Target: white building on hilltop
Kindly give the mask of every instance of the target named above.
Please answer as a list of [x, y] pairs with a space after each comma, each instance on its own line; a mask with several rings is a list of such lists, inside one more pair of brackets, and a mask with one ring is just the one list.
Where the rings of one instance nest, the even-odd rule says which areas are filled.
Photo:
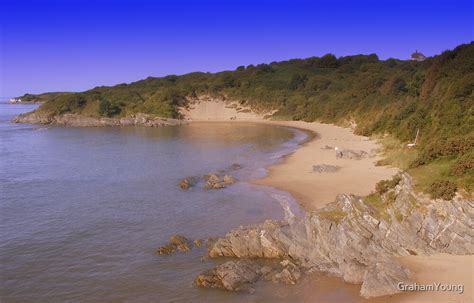
[[416, 50], [415, 52], [411, 54], [411, 60], [418, 61], [423, 61], [427, 58], [426, 57], [425, 55], [421, 53]]

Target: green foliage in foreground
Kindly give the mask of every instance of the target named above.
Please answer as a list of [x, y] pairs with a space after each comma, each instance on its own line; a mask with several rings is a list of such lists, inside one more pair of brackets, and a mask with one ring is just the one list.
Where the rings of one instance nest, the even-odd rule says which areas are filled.
[[419, 143], [408, 166], [413, 169], [444, 159], [453, 164], [449, 174], [437, 177], [459, 180], [472, 180], [472, 151], [474, 147], [474, 41], [421, 62], [390, 59], [381, 62], [376, 55], [358, 55], [337, 58], [331, 55], [248, 66], [218, 73], [192, 73], [180, 76], [154, 77], [128, 84], [121, 84], [111, 87], [97, 87], [86, 92], [50, 96], [38, 111], [53, 115], [68, 113], [75, 113], [88, 116], [99, 116], [118, 117], [141, 112], [167, 117], [179, 118], [178, 107], [185, 106], [189, 97], [205, 94], [238, 100], [258, 111], [277, 109], [274, 119], [287, 119], [333, 123], [345, 125], [351, 120], [357, 123], [356, 133], [365, 135], [390, 134], [404, 145], [414, 140], [415, 132], [420, 129]]

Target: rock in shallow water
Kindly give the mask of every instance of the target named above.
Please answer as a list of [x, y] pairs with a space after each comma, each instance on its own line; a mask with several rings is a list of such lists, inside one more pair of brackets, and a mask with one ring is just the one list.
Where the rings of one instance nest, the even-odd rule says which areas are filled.
[[219, 288], [232, 291], [253, 291], [252, 285], [260, 278], [261, 274], [259, 265], [257, 263], [247, 260], [238, 260], [234, 261], [228, 261], [214, 268], [204, 272], [197, 276], [195, 280], [196, 285], [202, 287], [215, 288]]
[[189, 251], [192, 247], [192, 243], [190, 240], [183, 236], [179, 235], [171, 235], [169, 243], [159, 248], [158, 247], [157, 253], [161, 255], [165, 254], [169, 254], [174, 252], [177, 250], [183, 251], [184, 252]]

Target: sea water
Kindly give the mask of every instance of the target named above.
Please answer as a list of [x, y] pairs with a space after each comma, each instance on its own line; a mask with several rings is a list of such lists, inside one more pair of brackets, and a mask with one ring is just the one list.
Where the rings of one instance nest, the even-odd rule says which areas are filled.
[[[38, 105], [0, 103], [0, 302], [266, 302], [264, 293], [242, 294], [196, 287], [192, 281], [201, 272], [218, 264], [219, 260], [201, 260], [206, 254], [205, 247], [163, 256], [156, 255], [156, 249], [167, 242], [170, 235], [180, 234], [194, 240], [220, 236], [242, 224], [258, 223], [268, 219], [282, 219], [284, 215], [281, 203], [295, 203], [289, 194], [247, 183], [266, 174], [265, 167], [279, 160], [284, 155], [293, 151], [306, 135], [301, 131], [268, 125], [249, 123], [193, 123], [189, 125], [152, 128], [130, 127], [76, 128], [59, 126], [15, 124], [10, 121], [18, 114], [34, 110]], [[205, 190], [200, 186], [184, 191], [178, 185], [180, 179], [189, 176], [200, 176], [226, 168], [236, 162], [243, 168], [232, 173], [240, 181], [227, 188], [219, 190]]]

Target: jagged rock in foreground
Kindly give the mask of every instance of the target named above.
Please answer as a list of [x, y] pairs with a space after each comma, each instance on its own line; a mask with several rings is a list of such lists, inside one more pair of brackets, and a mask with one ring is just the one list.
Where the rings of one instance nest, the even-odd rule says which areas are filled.
[[136, 114], [126, 117], [119, 118], [97, 117], [90, 117], [73, 114], [52, 115], [46, 114], [42, 114], [36, 111], [28, 113], [22, 114], [16, 117], [13, 121], [17, 123], [46, 124], [54, 124], [78, 127], [90, 127], [113, 126], [140, 126], [151, 127], [175, 125], [187, 124], [188, 122], [182, 120], [163, 118], [141, 113]]
[[248, 259], [240, 259], [238, 260], [228, 261], [202, 273], [196, 277], [195, 282], [199, 287], [219, 288], [234, 291], [253, 291], [252, 284], [261, 278], [275, 283], [296, 284], [301, 276], [300, 268], [292, 262], [288, 260], [284, 260], [272, 266], [262, 266], [256, 262]]
[[202, 273], [196, 277], [195, 282], [198, 286], [214, 288], [218, 288], [235, 291], [240, 291], [244, 290], [249, 291], [253, 291], [252, 285], [260, 278], [261, 274], [260, 268], [257, 263], [247, 260], [238, 260], [236, 261], [229, 261]]
[[225, 237], [218, 239], [209, 249], [209, 257], [263, 258], [292, 259], [304, 272], [321, 271], [338, 276], [350, 283], [362, 284], [361, 295], [365, 297], [381, 296], [398, 293], [397, 282], [410, 283], [410, 273], [394, 260], [395, 256], [426, 254], [441, 252], [455, 254], [474, 254], [474, 202], [464, 199], [458, 195], [452, 201], [432, 200], [413, 192], [411, 178], [406, 174], [401, 174], [399, 183], [389, 190], [380, 198], [363, 198], [352, 195], [339, 195], [335, 201], [324, 208], [307, 214], [305, 218], [294, 218], [288, 222], [282, 221], [267, 221], [261, 224], [241, 227], [228, 233]]

